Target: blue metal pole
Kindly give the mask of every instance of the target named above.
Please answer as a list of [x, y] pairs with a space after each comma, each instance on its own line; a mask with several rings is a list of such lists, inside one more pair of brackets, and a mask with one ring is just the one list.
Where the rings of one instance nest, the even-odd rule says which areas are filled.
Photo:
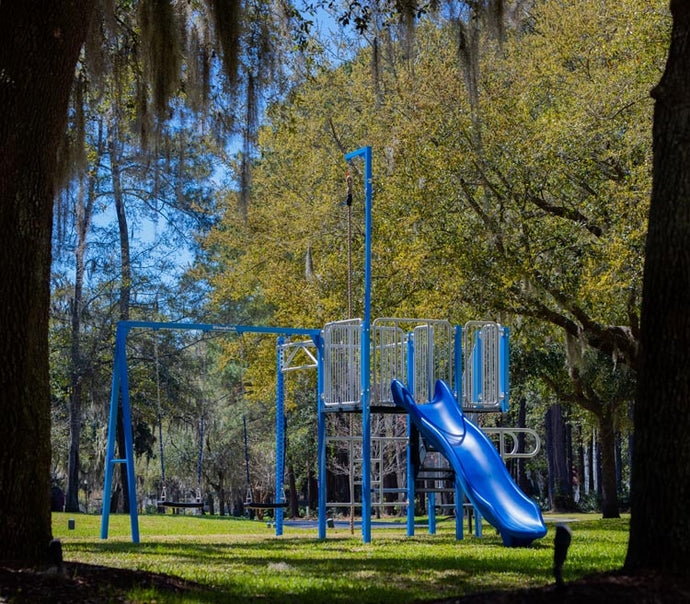
[[318, 458], [317, 462], [318, 466], [317, 474], [318, 508], [318, 539], [326, 539], [326, 498], [327, 494], [326, 483], [326, 427], [325, 412], [323, 406], [324, 376], [323, 357], [323, 341], [321, 338], [315, 339], [317, 347], [317, 359], [318, 363], [317, 372], [317, 392], [318, 426]]
[[[407, 422], [407, 433], [408, 437], [407, 456], [407, 499], [408, 503], [407, 510], [407, 537], [414, 536], [415, 486], [415, 467], [413, 461], [414, 457], [412, 449], [412, 437], [413, 427], [411, 419], [408, 413]], [[414, 392], [414, 342], [412, 333], [409, 333], [407, 343], [407, 387], [410, 392]]]
[[237, 333], [256, 333], [261, 334], [290, 336], [297, 335], [318, 337], [321, 329], [293, 328], [266, 326], [236, 325], [228, 324], [212, 324], [177, 322], [128, 321], [119, 321], [118, 327], [123, 326], [127, 331], [132, 328], [144, 328], [174, 330], [192, 330]]
[[[482, 335], [481, 330], [478, 330], [476, 340], [474, 346], [474, 359], [473, 357], [474, 366], [473, 401], [478, 402], [483, 402], [483, 373], [482, 372], [483, 367], [482, 358], [483, 352]], [[482, 400], [480, 401], [481, 396]]]
[[111, 393], [106, 454], [105, 467], [105, 477], [102, 504], [101, 539], [108, 539], [110, 507], [110, 501], [112, 493], [112, 478], [114, 463], [114, 448], [116, 436], [116, 431], [118, 407], [118, 402], [120, 387], [120, 374], [121, 370], [119, 348], [124, 345], [124, 339], [127, 332], [118, 325], [116, 333], [116, 340], [111, 387]]
[[121, 382], [120, 386], [121, 392], [122, 414], [125, 445], [125, 460], [128, 484], [128, 494], [132, 540], [135, 543], [139, 543], [138, 506], [136, 491], [136, 480], [134, 464], [132, 424], [130, 408], [130, 403], [125, 341], [123, 337], [123, 341], [119, 351], [120, 356], [121, 376]]
[[[455, 331], [454, 344], [454, 384], [457, 402], [461, 410], [463, 402], [463, 378], [462, 374], [463, 368], [462, 343], [462, 326], [456, 325], [454, 331]], [[464, 527], [463, 523], [464, 515], [464, 493], [460, 479], [457, 475], [455, 478], [455, 504], [456, 526], [456, 540], [463, 540], [464, 536]]]
[[436, 525], [435, 494], [436, 493], [432, 492], [428, 494], [427, 503], [428, 501], [428, 531], [430, 535], [434, 535], [436, 532]]
[[504, 397], [503, 399], [501, 408], [502, 412], [508, 412], [510, 403], [509, 398], [510, 385], [509, 370], [509, 328], [505, 327], [503, 329], [503, 335], [501, 339], [501, 356], [502, 376], [503, 380], [502, 389]]
[[455, 508], [456, 530], [456, 540], [463, 540], [464, 536], [464, 528], [463, 524], [464, 510], [464, 493], [459, 479], [456, 475], [455, 482]]
[[[281, 336], [277, 341], [277, 355], [276, 366], [277, 370], [276, 393], [276, 482], [275, 503], [283, 503], [283, 482], [285, 458], [285, 423], [284, 400], [284, 375], [282, 369], [282, 347], [285, 342], [285, 338]], [[276, 507], [275, 522], [275, 531], [277, 537], [283, 535], [283, 523], [284, 511], [282, 507]]]
[[344, 156], [347, 161], [359, 156], [363, 156], [365, 161], [365, 293], [361, 343], [362, 425], [362, 529], [363, 541], [368, 544], [371, 540], [371, 433], [370, 408], [370, 357], [371, 351], [370, 346], [371, 336], [370, 332], [371, 320], [371, 260], [372, 194], [373, 190], [372, 179], [372, 150], [369, 145]]
[[482, 516], [480, 511], [474, 506], [475, 528], [475, 537], [482, 537]]
[[462, 390], [463, 382], [463, 378], [462, 374], [463, 368], [462, 345], [462, 328], [460, 325], [456, 325], [454, 329], [454, 386], [456, 398], [461, 409], [462, 409], [463, 399], [463, 394]]

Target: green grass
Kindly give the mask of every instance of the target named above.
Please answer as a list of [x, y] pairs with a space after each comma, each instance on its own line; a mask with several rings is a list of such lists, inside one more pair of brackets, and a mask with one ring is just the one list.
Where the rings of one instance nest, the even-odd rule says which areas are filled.
[[[404, 602], [455, 596], [491, 589], [511, 589], [544, 585], [552, 582], [553, 539], [556, 517], [547, 517], [548, 535], [528, 548], [504, 548], [492, 527], [484, 524], [484, 538], [467, 537], [458, 543], [454, 538], [454, 522], [439, 522], [436, 535], [428, 535], [425, 529], [417, 529], [415, 538], [406, 538], [404, 524], [395, 529], [372, 529], [372, 544], [363, 544], [358, 534], [351, 536], [348, 530], [329, 529], [326, 541], [316, 539], [316, 530], [286, 528], [284, 536], [277, 538], [264, 522], [213, 517], [175, 516], [140, 516], [141, 544], [131, 544], [128, 516], [112, 515], [110, 522], [110, 539], [100, 540], [100, 516], [53, 514], [53, 533], [62, 540], [65, 560], [173, 574], [213, 588], [183, 601], [222, 602], [257, 600], [265, 602]], [[571, 580], [592, 573], [620, 568], [624, 562], [628, 533], [628, 519], [600, 521], [597, 516], [580, 514], [564, 517], [572, 520], [573, 538], [565, 570], [565, 580]], [[147, 591], [128, 594], [135, 601], [180, 601]], [[75, 518], [76, 530], [68, 530], [68, 518]]]

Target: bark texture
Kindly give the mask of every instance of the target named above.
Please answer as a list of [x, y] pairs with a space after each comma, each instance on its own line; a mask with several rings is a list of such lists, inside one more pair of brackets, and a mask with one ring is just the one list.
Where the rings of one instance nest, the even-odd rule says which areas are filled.
[[690, 352], [690, 0], [671, 0], [674, 29], [664, 76], [651, 94], [655, 99], [653, 138], [654, 155], [653, 182], [645, 260], [641, 328], [641, 361], [634, 417], [635, 431], [631, 502], [631, 531], [626, 567], [686, 571], [690, 562], [690, 522], [686, 505], [690, 496]]
[[57, 159], [56, 154], [66, 123], [68, 101], [78, 55], [86, 34], [92, 1], [86, 0], [39, 0], [29, 3], [19, 0], [4, 0], [0, 5], [0, 171], [0, 356], [0, 443], [0, 559], [36, 562], [44, 558], [51, 535], [50, 516], [50, 401], [48, 355], [52, 210]]
[[574, 508], [570, 480], [570, 469], [568, 465], [566, 447], [566, 429], [561, 406], [555, 403], [548, 410], [545, 417], [546, 449], [549, 481], [548, 482], [549, 502], [552, 510], [561, 512], [570, 511]]

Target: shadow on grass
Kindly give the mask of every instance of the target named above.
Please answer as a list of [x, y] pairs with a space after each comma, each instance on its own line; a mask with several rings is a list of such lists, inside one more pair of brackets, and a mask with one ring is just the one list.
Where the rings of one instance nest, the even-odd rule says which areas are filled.
[[[457, 543], [450, 536], [438, 536], [390, 539], [377, 537], [374, 544], [363, 544], [360, 540], [347, 537], [332, 537], [325, 541], [303, 537], [261, 538], [245, 542], [225, 542], [219, 541], [200, 543], [176, 542], [132, 544], [119, 542], [73, 543], [68, 546], [68, 555], [95, 557], [103, 564], [115, 564], [174, 574], [209, 586], [209, 590], [195, 594], [194, 599], [203, 602], [261, 601], [266, 602], [399, 602], [457, 596], [482, 590], [520, 587], [551, 582], [552, 540], [547, 538], [527, 549], [509, 549], [502, 546], [498, 537], [492, 535]], [[596, 551], [588, 558], [585, 552], [579, 563], [596, 567]]]

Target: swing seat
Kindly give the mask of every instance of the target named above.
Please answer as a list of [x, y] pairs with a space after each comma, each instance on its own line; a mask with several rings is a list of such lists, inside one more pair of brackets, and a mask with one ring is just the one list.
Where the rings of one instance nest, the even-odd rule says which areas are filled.
[[205, 504], [201, 501], [187, 502], [181, 502], [169, 501], [165, 500], [163, 501], [158, 501], [157, 504], [160, 507], [183, 508], [203, 508]]
[[262, 502], [264, 503], [256, 502], [245, 502], [244, 507], [248, 509], [271, 509], [288, 508], [288, 502]]

